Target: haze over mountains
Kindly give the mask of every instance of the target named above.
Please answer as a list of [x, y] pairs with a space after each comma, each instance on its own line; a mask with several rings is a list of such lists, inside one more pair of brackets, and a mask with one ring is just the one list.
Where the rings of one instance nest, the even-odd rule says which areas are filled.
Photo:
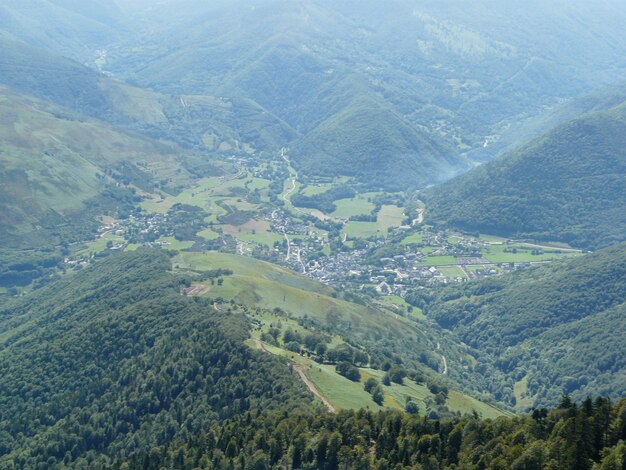
[[0, 8], [0, 468], [377, 469], [619, 469], [626, 465], [626, 86], [626, 4], [621, 1], [526, 1], [342, 0], [4, 0]]
[[[527, 4], [524, 9], [509, 8], [502, 2], [480, 2], [468, 13], [460, 1], [443, 7], [436, 2], [393, 1], [380, 4], [312, 2], [186, 2], [122, 2], [119, 9], [106, 2], [81, 5], [68, 2], [42, 2], [33, 18], [27, 6], [16, 2], [5, 6], [6, 32], [36, 46], [44, 45], [41, 35], [47, 36], [46, 46], [93, 64], [95, 49], [107, 49], [106, 62], [99, 65], [117, 76], [170, 93], [246, 97], [293, 128], [296, 134], [281, 145], [294, 145], [294, 161], [308, 172], [328, 174], [330, 168], [342, 174], [355, 175], [364, 183], [411, 187], [438, 182], [468, 168], [468, 159], [489, 159], [498, 152], [498, 137], [518, 120], [538, 114], [542, 108], [610, 82], [623, 71], [623, 12], [618, 1], [592, 5], [587, 2], [568, 2], [566, 9], [558, 2]], [[402, 131], [368, 140], [369, 130], [383, 128], [389, 122]], [[399, 154], [397, 161], [386, 157], [375, 173], [366, 162], [390, 153]], [[52, 31], [43, 19], [63, 15], [66, 21], [56, 21]], [[93, 33], [83, 40], [74, 24], [80, 24]], [[597, 33], [589, 33], [588, 20], [603, 24]], [[57, 36], [82, 39], [80, 45], [71, 45]], [[67, 21], [82, 14], [86, 21]], [[401, 168], [406, 177], [398, 178], [396, 168]], [[555, 39], [550, 30], [563, 31]], [[103, 37], [97, 31], [113, 29]], [[99, 28], [92, 27], [88, 21], [97, 21]], [[368, 127], [363, 128], [364, 112]], [[93, 48], [86, 54], [85, 44]]]
[[597, 106], [608, 108], [590, 112], [562, 125], [520, 148], [443, 185], [429, 191], [429, 220], [442, 221], [467, 229], [524, 238], [563, 241], [583, 248], [597, 248], [624, 241], [626, 222], [626, 139], [626, 103], [623, 99], [624, 88], [618, 90], [608, 107], [601, 101]]

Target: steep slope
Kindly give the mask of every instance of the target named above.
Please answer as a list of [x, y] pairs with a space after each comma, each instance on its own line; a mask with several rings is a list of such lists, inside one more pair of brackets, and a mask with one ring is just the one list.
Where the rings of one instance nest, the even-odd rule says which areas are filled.
[[[84, 217], [91, 218], [108, 210], [118, 211], [134, 196], [122, 186], [132, 185], [145, 191], [153, 191], [157, 186], [168, 192], [190, 177], [182, 168], [179, 151], [174, 147], [123, 133], [99, 121], [84, 119], [68, 110], [0, 86], [0, 108], [2, 116], [0, 123], [0, 180], [3, 190], [0, 199], [0, 230], [4, 248], [52, 245], [85, 237], [81, 225], [89, 232], [96, 221], [88, 222]], [[72, 224], [80, 219], [83, 223]]]
[[0, 382], [3, 391], [0, 406], [0, 465], [4, 468], [54, 467], [58, 465], [100, 467], [124, 456], [143, 455], [154, 446], [164, 445], [207, 429], [214, 423], [254, 410], [269, 408], [287, 410], [311, 406], [311, 400], [282, 361], [253, 351], [241, 343], [248, 333], [245, 321], [239, 314], [221, 315], [205, 302], [188, 300], [179, 294], [180, 281], [169, 272], [170, 262], [164, 253], [145, 251], [113, 256], [80, 273], [57, 282], [28, 298], [3, 306], [0, 312]]
[[47, 48], [76, 59], [96, 60], [96, 49], [106, 47], [122, 32], [121, 28], [122, 12], [112, 0], [5, 0], [0, 7], [0, 32], [26, 42], [32, 46]]
[[464, 169], [463, 160], [454, 157], [446, 158], [446, 154], [450, 155], [454, 152], [427, 133], [413, 127], [391, 109], [382, 104], [372, 101], [367, 101], [353, 104], [326, 120], [297, 143], [293, 148], [294, 158], [305, 174], [317, 174], [329, 176], [340, 174], [353, 176], [373, 187], [380, 187], [392, 190], [407, 187], [422, 187], [432, 182], [443, 181]]
[[[131, 43], [121, 44], [110, 56], [109, 70], [147, 85], [174, 93], [205, 93], [223, 96], [246, 96], [300, 131], [307, 141], [323, 147], [327, 133], [306, 134], [359, 99], [381, 100], [424, 138], [436, 136], [445, 139], [451, 147], [478, 160], [490, 159], [500, 147], [491, 145], [516, 122], [542, 112], [562, 101], [623, 77], [624, 32], [621, 26], [626, 16], [623, 3], [613, 0], [594, 6], [581, 2], [569, 3], [533, 1], [520, 9], [506, 2], [478, 1], [469, 13], [463, 1], [446, 2], [395, 0], [381, 4], [372, 0], [343, 2], [264, 0], [207, 3], [194, 0], [164, 1], [148, 9], [145, 4], [125, 5], [139, 34]], [[555, 27], [564, 34], [556, 38], [547, 32]], [[423, 177], [434, 183], [437, 175], [425, 173]], [[603, 25], [590, 32], [589, 23]], [[358, 169], [369, 172], [366, 162]], [[347, 75], [354, 86], [345, 86]], [[437, 156], [446, 164], [446, 153]]]
[[561, 126], [519, 149], [447, 183], [426, 192], [428, 203], [427, 220], [445, 223], [465, 229], [517, 237], [564, 241], [578, 247], [595, 248], [626, 240], [626, 167], [626, 102], [608, 110], [593, 112]]
[[[442, 413], [476, 411], [485, 416], [497, 416], [503, 414], [502, 410], [490, 405], [493, 401], [490, 396], [480, 393], [488, 389], [490, 383], [501, 379], [499, 372], [490, 364], [471, 356], [472, 352], [453, 335], [444, 331], [431, 321], [424, 321], [402, 316], [377, 304], [371, 304], [359, 296], [336, 289], [285, 269], [253, 258], [223, 253], [181, 253], [173, 259], [173, 264], [184, 273], [202, 274], [212, 269], [226, 269], [233, 272], [221, 284], [197, 283], [202, 294], [219, 302], [230, 301], [246, 305], [252, 310], [261, 308], [280, 316], [263, 317], [265, 323], [276, 327], [281, 323], [292, 322], [293, 327], [303, 329], [302, 337], [310, 333], [320, 333], [342, 338], [347, 343], [367, 353], [370, 362], [364, 374], [383, 376], [386, 362], [400, 365], [408, 371], [415, 371], [425, 382], [446, 385], [450, 390], [450, 400], [445, 403], [447, 409]], [[332, 392], [343, 403], [350, 402], [355, 389], [354, 384], [348, 381]], [[389, 407], [402, 408], [404, 399], [401, 394], [384, 405]], [[451, 367], [446, 371], [442, 359], [443, 353]], [[363, 384], [356, 383], [357, 392], [363, 393]], [[429, 393], [419, 392], [421, 402]], [[363, 406], [374, 403], [369, 396]], [[482, 403], [472, 396], [482, 398]], [[385, 393], [395, 391], [386, 389]], [[259, 320], [253, 317], [251, 322]], [[319, 368], [314, 362], [313, 368]]]
[[182, 146], [217, 155], [221, 143], [227, 143], [231, 153], [248, 144], [252, 149], [269, 150], [278, 149], [296, 136], [294, 130], [254, 102], [240, 97], [228, 99], [209, 96], [165, 95], [132, 86], [99, 73], [76, 62], [44, 49], [32, 47], [22, 42], [0, 36], [0, 83], [32, 96], [57, 104], [81, 114], [105, 121], [112, 125], [162, 140], [171, 140]]
[[426, 313], [444, 327], [452, 330], [466, 343], [493, 358], [495, 365], [517, 384], [507, 390], [511, 398], [515, 393], [521, 407], [539, 404], [556, 403], [562, 393], [571, 393], [577, 400], [589, 395], [621, 396], [626, 385], [626, 326], [623, 321], [626, 310], [626, 244], [622, 243], [579, 258], [502, 277], [439, 290], [432, 300], [417, 292], [410, 300], [414, 303], [424, 305]]

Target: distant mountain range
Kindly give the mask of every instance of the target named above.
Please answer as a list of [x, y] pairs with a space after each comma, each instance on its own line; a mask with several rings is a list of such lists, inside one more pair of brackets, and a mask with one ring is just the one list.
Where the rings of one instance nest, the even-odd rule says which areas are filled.
[[[39, 0], [35, 11], [16, 1], [4, 6], [5, 21], [0, 26], [10, 37], [63, 53], [136, 83], [170, 94], [193, 94], [217, 96], [233, 100], [249, 100], [254, 114], [274, 116], [293, 131], [278, 144], [294, 148], [293, 162], [311, 175], [327, 175], [331, 169], [338, 174], [353, 176], [372, 187], [399, 188], [424, 187], [468, 170], [468, 159], [487, 160], [501, 149], [500, 137], [519, 142], [510, 130], [512, 123], [539, 114], [546, 107], [606, 83], [626, 68], [621, 60], [626, 50], [615, 45], [626, 44], [623, 27], [626, 14], [614, 0], [593, 6], [583, 1], [568, 5], [567, 10], [544, 2], [513, 12], [506, 3], [478, 2], [469, 13], [461, 1], [443, 6], [437, 2], [389, 1], [383, 9], [376, 1], [336, 3], [275, 0], [151, 2], [80, 2]], [[591, 35], [582, 20], [591, 16], [604, 25], [598, 35]], [[558, 40], [545, 32], [546, 23], [564, 33]], [[384, 124], [403, 130], [389, 135]], [[403, 177], [389, 177], [400, 169]]]

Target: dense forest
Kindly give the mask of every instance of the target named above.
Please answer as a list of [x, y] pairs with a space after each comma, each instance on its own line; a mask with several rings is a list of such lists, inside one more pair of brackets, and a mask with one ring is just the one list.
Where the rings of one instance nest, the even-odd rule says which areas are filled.
[[[181, 289], [190, 283], [186, 276], [172, 274], [167, 251], [141, 250], [133, 253], [118, 254], [34, 292], [27, 300], [17, 298], [0, 309], [0, 464], [1, 468], [235, 468], [328, 468], [412, 468], [517, 468], [586, 469], [597, 461], [602, 469], [619, 469], [625, 461], [626, 401], [613, 404], [607, 399], [587, 400], [577, 407], [567, 395], [556, 410], [537, 409], [529, 416], [481, 420], [477, 415], [434, 420], [390, 410], [376, 414], [366, 410], [324, 413], [281, 359], [251, 349], [242, 343], [250, 335], [246, 318], [239, 309], [215, 310], [209, 301], [181, 296]], [[607, 250], [606, 256], [616, 257], [617, 250]]]
[[207, 302], [190, 300], [180, 294], [181, 280], [170, 273], [170, 262], [165, 252], [141, 251], [136, 253], [111, 256], [94, 266], [37, 291], [30, 298], [3, 305], [0, 314], [0, 468], [53, 468], [71, 466], [94, 468], [112, 463], [113, 459], [145, 452], [154, 446], [167, 445], [174, 437], [192, 436], [225, 419], [236, 417], [253, 409], [279, 409], [288, 411], [311, 406], [311, 399], [283, 362], [273, 357], [256, 353], [241, 343], [247, 336], [247, 323], [241, 314], [219, 314]]
[[626, 105], [621, 103], [610, 110], [595, 112], [559, 127], [529, 144], [425, 193], [428, 208], [427, 217], [430, 221], [449, 224], [463, 229], [514, 237], [567, 242], [578, 247], [594, 249], [626, 240], [626, 191]]
[[498, 392], [502, 400], [516, 399], [513, 394], [514, 382], [523, 381], [529, 390], [525, 393], [541, 404], [554, 403], [562, 392], [568, 392], [580, 400], [589, 394], [619, 397], [626, 389], [626, 378], [623, 373], [626, 363], [626, 351], [623, 339], [626, 335], [624, 292], [626, 292], [626, 244], [622, 243], [582, 257], [490, 279], [436, 289], [415, 291], [406, 298], [409, 302], [420, 307], [443, 327], [454, 331], [462, 341], [482, 352], [482, 359], [493, 358], [493, 364], [512, 380], [507, 388]]
[[150, 453], [129, 461], [123, 459], [112, 468], [156, 470], [162, 468], [190, 469], [316, 469], [327, 470], [344, 469], [435, 470], [444, 469], [539, 470], [543, 469], [566, 470], [621, 470], [626, 464], [626, 399], [614, 404], [605, 399], [587, 399], [578, 407], [566, 395], [558, 408], [550, 411], [543, 409], [535, 410], [531, 416], [504, 417], [493, 420], [483, 420], [470, 416], [450, 421], [435, 421], [394, 412], [372, 413], [364, 410], [344, 412], [337, 414], [295, 414], [251, 412], [242, 417], [208, 429], [188, 441], [175, 440], [169, 445], [151, 449]]
[[617, 83], [626, 72], [626, 1], [593, 2], [473, 0], [369, 0], [0, 0], [0, 470], [297, 470], [626, 470], [626, 85]]

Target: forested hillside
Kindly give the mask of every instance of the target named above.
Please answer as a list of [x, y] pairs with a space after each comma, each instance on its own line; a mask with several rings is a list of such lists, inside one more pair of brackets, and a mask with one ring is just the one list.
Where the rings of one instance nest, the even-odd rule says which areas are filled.
[[365, 410], [334, 413], [310, 410], [310, 400], [282, 361], [244, 346], [241, 342], [247, 335], [247, 327], [241, 314], [217, 312], [208, 302], [179, 295], [185, 280], [171, 274], [167, 254], [150, 250], [113, 256], [32, 295], [29, 300], [15, 300], [0, 310], [0, 385], [4, 391], [0, 403], [0, 463], [3, 468], [71, 467], [110, 468], [331, 468], [459, 468], [535, 468], [586, 469], [601, 461], [600, 469], [619, 469], [624, 461], [626, 430], [626, 408], [623, 400], [615, 404], [605, 399], [587, 400], [578, 407], [566, 396], [555, 411], [537, 410], [531, 416], [485, 420], [469, 416], [439, 421], [389, 411], [375, 414]]
[[154, 449], [148, 456], [131, 460], [128, 469], [174, 468], [277, 469], [285, 468], [330, 470], [339, 469], [500, 469], [525, 470], [529, 469], [620, 470], [626, 462], [626, 400], [615, 403], [603, 399], [587, 400], [578, 407], [565, 396], [559, 407], [553, 410], [537, 410], [530, 416], [482, 421], [473, 416], [447, 422], [441, 422], [403, 415], [396, 412], [374, 414], [364, 411], [317, 416], [299, 414], [288, 416], [277, 414], [256, 413], [207, 430], [191, 441], [182, 440]]
[[509, 378], [509, 385], [499, 393], [506, 394], [521, 407], [555, 403], [563, 392], [571, 393], [577, 400], [589, 395], [621, 396], [626, 388], [626, 324], [624, 320], [626, 313], [626, 244], [623, 243], [583, 257], [492, 279], [425, 292], [417, 291], [407, 299], [422, 308], [442, 326], [455, 332], [465, 343], [482, 352], [481, 358], [493, 357], [493, 364]]
[[46, 47], [70, 57], [83, 60], [95, 58], [95, 48], [104, 47], [120, 35], [122, 24], [123, 14], [116, 2], [105, 0], [36, 0], [32, 1], [14, 0], [4, 0], [0, 6], [0, 34], [24, 41], [35, 47]]
[[392, 190], [405, 187], [423, 186], [436, 181], [444, 181], [469, 165], [461, 159], [446, 157], [453, 152], [439, 139], [413, 127], [394, 111], [371, 101], [354, 104], [331, 117], [296, 144], [293, 151], [299, 167], [308, 174], [318, 174], [329, 176], [340, 174], [353, 176], [362, 181], [368, 181], [370, 186]]
[[[295, 2], [279, 0], [145, 2], [38, 0], [30, 2], [7, 1], [0, 11], [0, 34], [4, 42], [17, 40], [54, 51], [140, 86], [153, 88], [177, 102], [180, 95], [208, 95], [242, 107], [234, 112], [242, 126], [241, 143], [251, 143], [255, 129], [273, 127], [265, 136], [274, 149], [289, 145], [296, 149], [292, 160], [313, 175], [327, 175], [331, 164], [339, 174], [352, 176], [373, 186], [408, 188], [425, 187], [466, 170], [467, 159], [488, 160], [504, 145], [519, 141], [513, 123], [540, 114], [545, 108], [609, 82], [623, 71], [624, 39], [622, 24], [626, 11], [614, 0], [593, 7], [582, 2], [565, 9], [543, 2], [518, 10], [505, 3], [477, 2], [470, 13], [460, 1], [446, 3], [393, 0], [381, 7], [377, 2]], [[49, 72], [53, 82], [58, 72], [34, 50], [27, 68], [11, 68], [7, 74], [32, 73], [31, 64], [42, 64], [34, 69]], [[92, 86], [81, 94], [82, 105], [102, 107], [111, 97]], [[156, 126], [161, 134], [182, 136], [177, 124]], [[593, 35], [583, 25], [589, 16], [604, 26]], [[557, 39], [544, 33], [546, 23], [568, 33]], [[357, 106], [368, 102], [367, 124]], [[174, 124], [185, 112], [166, 116]], [[389, 176], [397, 168], [404, 178]], [[74, 76], [68, 78], [68, 90], [75, 84]], [[503, 135], [507, 143], [498, 144]]]
[[248, 333], [245, 319], [237, 314], [219, 314], [207, 302], [190, 300], [180, 295], [181, 281], [169, 272], [170, 263], [166, 253], [150, 250], [112, 256], [90, 268], [64, 279], [26, 299], [3, 305], [0, 314], [0, 468], [54, 468], [66, 466], [98, 468], [124, 456], [145, 455], [152, 447], [168, 445], [175, 439], [190, 439], [222, 420], [242, 415], [253, 409], [279, 408], [286, 411], [311, 406], [311, 400], [283, 362], [269, 356], [256, 353], [241, 343]]
[[626, 148], [626, 104], [622, 102], [609, 110], [594, 112], [557, 128], [538, 139], [520, 148], [447, 183], [426, 192], [428, 207], [427, 218], [431, 221], [444, 223], [464, 229], [522, 238], [563, 241], [578, 247], [593, 249], [624, 241], [626, 237]]

